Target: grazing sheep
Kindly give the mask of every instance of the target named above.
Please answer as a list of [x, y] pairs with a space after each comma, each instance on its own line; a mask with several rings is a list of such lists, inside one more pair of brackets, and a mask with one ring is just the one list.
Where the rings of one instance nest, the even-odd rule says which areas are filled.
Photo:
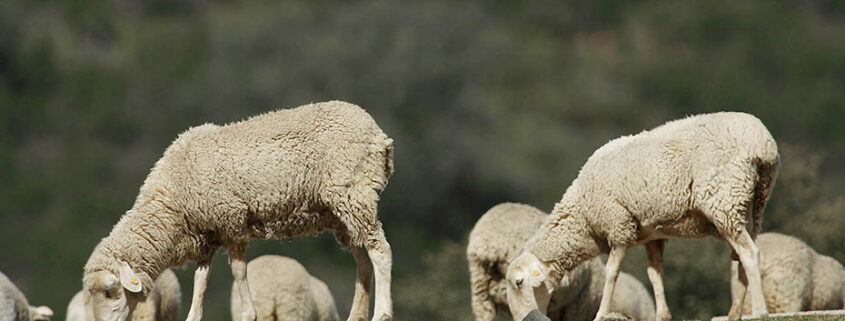
[[[310, 275], [304, 267], [297, 261], [288, 257], [272, 255], [265, 255], [249, 261], [247, 267], [250, 292], [256, 311], [258, 321], [288, 320], [293, 321], [337, 321], [339, 318], [332, 295], [325, 283]], [[233, 283], [232, 289], [231, 304], [232, 320], [238, 320], [241, 313], [241, 302], [236, 283]]]
[[[472, 288], [472, 302], [473, 312], [477, 321], [489, 321], [494, 319], [497, 308], [507, 311], [506, 288], [505, 275], [509, 261], [520, 253], [522, 246], [540, 226], [548, 215], [532, 206], [512, 203], [502, 203], [488, 210], [478, 221], [470, 233], [467, 252]], [[583, 263], [563, 278], [553, 291], [547, 311], [552, 320], [591, 320], [599, 308], [604, 273], [603, 265], [598, 257]], [[654, 305], [648, 292], [641, 283], [632, 276], [622, 273], [611, 311], [629, 315], [639, 320], [654, 319]]]
[[53, 316], [53, 312], [48, 306], [40, 306], [38, 307], [30, 306], [26, 298], [20, 290], [0, 271], [0, 321], [44, 321], [49, 320]]
[[[181, 289], [177, 278], [173, 270], [167, 269], [157, 278], [149, 294], [145, 300], [138, 303], [135, 309], [131, 315], [131, 320], [136, 321], [176, 321], [179, 317], [181, 306]], [[85, 291], [81, 290], [75, 294], [68, 306], [67, 310], [66, 321], [95, 321], [94, 317], [86, 312], [86, 302], [91, 302]]]
[[392, 140], [383, 133], [371, 116], [358, 106], [344, 102], [332, 101], [265, 113], [245, 120], [221, 126], [207, 124], [190, 129], [183, 133], [169, 146], [148, 175], [134, 204], [113, 228], [112, 232], [97, 245], [84, 268], [83, 286], [92, 296], [93, 310], [99, 320], [125, 321], [139, 302], [147, 296], [152, 282], [164, 269], [192, 261], [197, 262], [192, 301], [187, 320], [196, 321], [202, 318], [202, 304], [211, 260], [217, 249], [223, 247], [228, 251], [230, 266], [242, 300], [242, 320], [255, 320], [255, 314], [247, 282], [245, 247], [251, 238], [280, 239], [312, 235], [327, 231], [333, 231], [341, 245], [350, 249], [358, 265], [358, 273], [350, 320], [365, 320], [368, 314], [369, 285], [375, 272], [375, 312], [372, 320], [389, 320], [393, 317], [390, 290], [392, 254], [376, 212], [379, 195], [393, 172]]
[[760, 120], [748, 114], [724, 112], [694, 116], [673, 121], [649, 131], [613, 140], [601, 147], [589, 158], [550, 215], [526, 245], [524, 251], [512, 261], [507, 272], [509, 308], [515, 320], [519, 320], [531, 310], [548, 302], [553, 285], [579, 264], [602, 253], [609, 253], [602, 299], [596, 320], [600, 319], [610, 311], [614, 288], [623, 256], [630, 247], [645, 244], [649, 260], [648, 275], [654, 289], [658, 320], [672, 319], [663, 293], [662, 274], [662, 257], [666, 239], [674, 237], [693, 238], [712, 236], [726, 240], [737, 254], [748, 275], [748, 282], [752, 295], [753, 315], [768, 316], [761, 289], [757, 249], [752, 238], [759, 233], [763, 210], [776, 175], [779, 159], [775, 141]]
[[[775, 313], [820, 310], [833, 310], [845, 308], [845, 269], [841, 263], [830, 257], [819, 254], [802, 241], [794, 237], [776, 233], [763, 233], [756, 239], [760, 254], [760, 265], [764, 295], [769, 312]], [[738, 280], [738, 268], [735, 263], [732, 267], [732, 294], [734, 305], [731, 310], [739, 308], [739, 302], [744, 301], [742, 307], [744, 311], [750, 311], [750, 303], [741, 291], [741, 287]]]

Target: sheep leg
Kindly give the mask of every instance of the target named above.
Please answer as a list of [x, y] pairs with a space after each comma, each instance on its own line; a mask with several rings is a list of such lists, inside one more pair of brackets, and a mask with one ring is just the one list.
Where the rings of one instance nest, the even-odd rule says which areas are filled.
[[609, 313], [611, 302], [615, 288], [615, 286], [618, 276], [621, 263], [624, 256], [627, 251], [627, 247], [616, 246], [611, 249], [608, 257], [605, 269], [605, 283], [600, 306], [595, 318], [594, 321], [601, 321], [605, 315]]
[[361, 247], [355, 246], [350, 246], [351, 251], [356, 262], [357, 268], [357, 277], [352, 305], [347, 321], [365, 321], [368, 316], [368, 312], [370, 296], [373, 268], [370, 260], [366, 253]]
[[752, 306], [752, 316], [756, 318], [769, 316], [763, 294], [761, 274], [759, 266], [759, 251], [750, 235], [746, 229], [742, 229], [738, 235], [732, 235], [728, 234], [725, 238], [737, 253], [740, 259], [740, 263], [744, 269], [747, 282], [751, 292]]
[[486, 272], [482, 262], [477, 258], [473, 257], [469, 259], [469, 267], [471, 287], [471, 301], [473, 313], [476, 321], [492, 321], [495, 316], [495, 306], [490, 294], [491, 276]]
[[392, 320], [393, 313], [391, 295], [391, 277], [392, 255], [391, 248], [385, 237], [382, 229], [378, 225], [378, 230], [373, 239], [369, 240], [366, 245], [368, 254], [374, 268], [375, 280], [375, 303], [373, 321], [387, 321]]
[[732, 275], [736, 277], [738, 282], [734, 283], [738, 285], [737, 291], [735, 291], [731, 308], [728, 315], [729, 320], [741, 320], [742, 315], [745, 304], [745, 299], [747, 291], [748, 280], [743, 267], [738, 261], [732, 261]]
[[653, 287], [656, 306], [656, 321], [669, 321], [672, 319], [665, 296], [663, 281], [663, 270], [662, 266], [663, 258], [663, 254], [666, 244], [666, 239], [651, 241], [645, 244], [646, 249], [649, 262], [647, 273]]
[[194, 275], [193, 293], [191, 306], [186, 321], [199, 321], [202, 319], [204, 294], [207, 286], [207, 281], [211, 261], [199, 263]]
[[241, 317], [242, 321], [252, 321], [256, 320], [256, 314], [249, 289], [247, 278], [247, 264], [245, 258], [245, 245], [240, 245], [238, 246], [234, 246], [228, 249], [229, 257], [229, 262], [233, 277], [238, 288], [241, 306]]

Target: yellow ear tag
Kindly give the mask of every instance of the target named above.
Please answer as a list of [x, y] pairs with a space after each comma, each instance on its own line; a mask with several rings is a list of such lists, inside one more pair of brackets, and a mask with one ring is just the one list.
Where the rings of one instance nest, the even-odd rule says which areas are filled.
[[131, 278], [130, 281], [133, 285], [137, 285], [139, 282], [140, 281], [136, 278]]
[[530, 273], [534, 276], [539, 276], [540, 274], [541, 273], [537, 270], [534, 270]]

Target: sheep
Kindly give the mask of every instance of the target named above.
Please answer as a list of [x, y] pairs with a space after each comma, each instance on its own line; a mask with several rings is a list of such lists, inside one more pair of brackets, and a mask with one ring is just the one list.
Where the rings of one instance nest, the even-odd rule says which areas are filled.
[[[489, 321], [494, 319], [497, 308], [507, 311], [506, 288], [504, 277], [509, 261], [519, 253], [522, 246], [539, 227], [548, 215], [532, 206], [513, 203], [502, 203], [491, 208], [477, 222], [470, 233], [467, 250], [472, 292], [472, 306], [476, 321]], [[601, 296], [601, 285], [604, 279], [604, 272], [600, 258], [594, 258], [578, 266], [555, 287], [547, 310], [553, 320], [590, 320], [597, 312]], [[615, 292], [614, 305], [612, 311], [630, 315], [638, 320], [654, 319], [654, 306], [649, 294], [642, 284], [632, 276], [622, 273], [619, 282], [619, 291]]]
[[220, 246], [228, 251], [230, 267], [242, 300], [242, 320], [249, 321], [256, 318], [247, 283], [245, 248], [251, 238], [280, 239], [313, 235], [326, 231], [333, 232], [341, 246], [349, 248], [358, 265], [356, 286], [349, 320], [366, 320], [368, 313], [370, 282], [375, 274], [375, 310], [372, 320], [391, 320], [393, 315], [390, 288], [392, 253], [377, 215], [378, 197], [393, 172], [392, 139], [385, 135], [370, 115], [360, 107], [346, 102], [330, 101], [270, 112], [222, 126], [207, 124], [192, 128], [179, 135], [156, 163], [145, 180], [133, 205], [121, 218], [110, 233], [95, 247], [84, 268], [83, 285], [90, 295], [97, 320], [125, 321], [139, 302], [147, 296], [153, 280], [166, 268], [182, 265], [189, 261], [197, 262], [191, 306], [187, 321], [200, 321], [210, 262]]
[[23, 294], [6, 275], [0, 272], [0, 321], [47, 321], [53, 316], [53, 312], [48, 306], [30, 306], [26, 298]]
[[[177, 278], [174, 272], [167, 268], [156, 280], [149, 294], [145, 300], [138, 303], [135, 309], [131, 315], [131, 320], [136, 321], [176, 321], [179, 316], [181, 308], [181, 289]], [[95, 321], [94, 317], [86, 312], [86, 302], [90, 302], [90, 298], [85, 290], [80, 290], [74, 295], [69, 304], [67, 310], [66, 321]]]
[[[287, 257], [274, 255], [264, 255], [250, 261], [247, 266], [249, 284], [256, 285], [250, 287], [250, 292], [257, 315], [257, 321], [271, 321], [279, 319], [297, 321], [337, 321], [339, 318], [332, 295], [325, 283], [310, 275], [300, 263], [293, 259]], [[240, 299], [236, 282], [232, 284], [231, 306], [232, 319], [236, 321], [241, 314]]]
[[672, 237], [695, 238], [713, 236], [727, 241], [744, 267], [752, 296], [753, 315], [762, 317], [768, 315], [763, 299], [758, 262], [758, 252], [753, 239], [759, 232], [764, 208], [777, 173], [779, 158], [775, 141], [760, 120], [749, 114], [729, 112], [693, 116], [670, 122], [649, 131], [612, 140], [594, 152], [587, 161], [546, 220], [526, 244], [523, 252], [512, 261], [507, 272], [507, 299], [513, 318], [519, 320], [530, 311], [546, 304], [554, 284], [580, 263], [602, 253], [609, 253], [606, 266], [606, 276], [601, 304], [594, 320], [600, 320], [609, 312], [621, 261], [628, 248], [644, 243], [649, 259], [648, 275], [654, 289], [657, 320], [670, 320], [671, 316], [664, 296], [662, 278], [662, 257], [666, 239]]
[[[811, 247], [794, 237], [776, 233], [763, 233], [756, 239], [760, 254], [760, 265], [764, 295], [768, 310], [774, 313], [841, 309], [845, 308], [845, 269], [841, 263], [830, 257], [816, 253]], [[738, 265], [733, 263], [732, 269], [731, 284], [733, 303], [732, 310], [741, 308], [748, 312], [750, 304], [742, 292], [738, 277]]]

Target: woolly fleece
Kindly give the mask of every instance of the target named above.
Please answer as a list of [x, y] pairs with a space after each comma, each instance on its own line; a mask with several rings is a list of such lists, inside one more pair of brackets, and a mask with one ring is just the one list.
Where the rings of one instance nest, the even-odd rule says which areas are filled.
[[[747, 113], [721, 112], [687, 117], [632, 136], [625, 136], [612, 140], [594, 152], [589, 158], [550, 215], [527, 244], [524, 253], [534, 256], [547, 267], [546, 275], [553, 284], [580, 263], [615, 248], [623, 250], [650, 241], [675, 237], [694, 238], [710, 236], [733, 241], [749, 234], [753, 237], [760, 232], [763, 211], [776, 175], [779, 159], [776, 142], [760, 120]], [[743, 256], [750, 261], [756, 254], [751, 243]], [[750, 240], [742, 239], [746, 245]]]
[[[760, 251], [760, 263], [765, 301], [771, 313], [793, 312], [819, 310], [835, 310], [845, 308], [845, 269], [841, 263], [830, 257], [819, 254], [802, 241], [794, 237], [777, 233], [763, 233], [757, 239], [757, 245]], [[737, 277], [737, 268], [734, 263], [732, 267], [732, 297], [736, 297], [739, 293]], [[750, 311], [750, 300], [746, 296], [744, 311]]]
[[5, 321], [40, 321], [49, 320], [52, 315], [52, 311], [48, 307], [44, 306], [36, 307], [30, 306], [26, 298], [23, 294], [6, 275], [0, 272], [0, 320]]
[[[300, 263], [288, 257], [272, 255], [264, 255], [249, 262], [247, 267], [250, 286], [250, 292], [256, 309], [258, 321], [288, 320], [293, 321], [335, 321], [339, 320], [333, 297], [325, 283], [310, 275]], [[241, 315], [240, 299], [237, 287], [233, 282], [231, 302], [231, 312], [233, 320], [239, 320]]]
[[[514, 203], [502, 203], [488, 210], [478, 221], [470, 233], [467, 251], [471, 283], [473, 312], [477, 321], [489, 321], [494, 319], [497, 308], [507, 313], [506, 286], [505, 276], [509, 262], [520, 253], [524, 244], [549, 215], [531, 206]], [[599, 307], [604, 276], [603, 265], [598, 257], [578, 265], [554, 290], [548, 310], [548, 314], [552, 320], [592, 320]], [[632, 276], [622, 272], [619, 278], [612, 311], [631, 316], [638, 320], [654, 320], [654, 305], [648, 292], [642, 284]]]
[[[345, 247], [361, 246], [381, 254], [379, 264], [374, 264], [378, 275], [389, 275], [391, 253], [376, 212], [379, 195], [393, 172], [392, 140], [385, 135], [367, 112], [355, 105], [337, 100], [270, 112], [223, 126], [207, 124], [192, 128], [179, 135], [155, 164], [142, 186], [134, 204], [117, 223], [110, 234], [97, 245], [85, 266], [83, 282], [86, 289], [93, 289], [95, 272], [106, 271], [119, 276], [120, 261], [125, 261], [138, 276], [143, 287], [142, 297], [147, 294], [154, 278], [166, 268], [180, 266], [190, 260], [206, 265], [221, 245], [230, 251], [244, 248], [251, 238], [279, 239], [300, 237], [331, 230]], [[389, 288], [376, 291], [376, 308], [388, 313], [393, 307], [379, 307], [390, 303]], [[386, 293], [387, 298], [380, 298], [380, 292]]]
[[[131, 321], [175, 321], [179, 318], [182, 298], [181, 289], [177, 278], [173, 270], [167, 269], [157, 278], [152, 289], [146, 299], [137, 305], [131, 316]], [[74, 296], [70, 302], [67, 309], [66, 321], [94, 321], [93, 316], [88, 314], [85, 307], [86, 301], [85, 291], [79, 291]]]

